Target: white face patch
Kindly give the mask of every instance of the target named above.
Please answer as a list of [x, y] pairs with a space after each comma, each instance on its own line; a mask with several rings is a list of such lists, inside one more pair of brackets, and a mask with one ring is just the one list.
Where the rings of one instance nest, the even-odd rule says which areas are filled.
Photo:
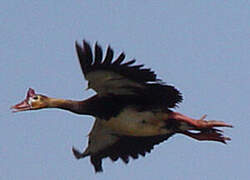
[[29, 97], [28, 103], [31, 107], [32, 104], [32, 101], [34, 101], [32, 97]]
[[32, 106], [32, 102], [34, 102], [38, 100], [33, 98], [34, 97], [29, 97], [28, 103], [31, 107]]

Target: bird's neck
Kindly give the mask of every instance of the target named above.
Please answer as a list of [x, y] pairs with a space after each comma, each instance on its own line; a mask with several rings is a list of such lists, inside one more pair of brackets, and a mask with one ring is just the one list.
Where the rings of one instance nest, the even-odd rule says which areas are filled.
[[51, 108], [57, 108], [73, 112], [73, 113], [82, 114], [90, 114], [87, 111], [86, 103], [83, 101], [79, 101], [63, 99], [53, 98], [49, 98], [49, 102], [48, 107]]

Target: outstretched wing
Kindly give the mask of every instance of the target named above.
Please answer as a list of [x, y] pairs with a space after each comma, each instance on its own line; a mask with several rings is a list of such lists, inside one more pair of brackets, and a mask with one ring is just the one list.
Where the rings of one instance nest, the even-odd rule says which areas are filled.
[[149, 137], [142, 137], [124, 136], [118, 137], [120, 138], [116, 142], [105, 149], [104, 149], [96, 154], [92, 154], [90, 155], [91, 161], [95, 168], [96, 172], [101, 171], [102, 171], [102, 159], [108, 157], [113, 161], [117, 161], [119, 158], [123, 160], [123, 162], [127, 164], [129, 162], [129, 158], [138, 159], [140, 154], [143, 158], [146, 154], [146, 153], [150, 153], [154, 146], [168, 139], [173, 134], [170, 134], [166, 135], [161, 135]]
[[97, 118], [89, 135], [89, 141], [88, 146], [84, 152], [82, 153], [73, 148], [73, 153], [77, 159], [87, 157], [85, 156], [90, 156], [90, 160], [94, 167], [96, 172], [103, 171], [102, 166], [102, 159], [109, 157], [113, 161], [117, 161], [119, 158], [123, 160], [124, 163], [128, 163], [130, 157], [134, 159], [139, 158], [139, 155], [144, 156], [148, 153], [150, 153], [154, 146], [155, 145], [160, 143], [172, 136], [174, 134], [158, 135], [159, 136], [142, 137], [128, 136], [118, 135], [106, 126], [103, 124], [103, 120]]
[[83, 73], [85, 77], [85, 79], [89, 81], [88, 87], [93, 89], [100, 95], [112, 94], [121, 95], [134, 94], [133, 88], [144, 88], [145, 84], [155, 82], [159, 82], [159, 78], [158, 80], [155, 73], [149, 69], [143, 68], [143, 65], [134, 65], [135, 60], [131, 60], [125, 63], [123, 63], [126, 54], [122, 53], [113, 61], [113, 55], [114, 53], [110, 45], [107, 49], [105, 57], [103, 59], [103, 52], [101, 47], [96, 43], [95, 45], [94, 56], [90, 46], [86, 41], [83, 41], [83, 48], [76, 42], [76, 49], [81, 67]]

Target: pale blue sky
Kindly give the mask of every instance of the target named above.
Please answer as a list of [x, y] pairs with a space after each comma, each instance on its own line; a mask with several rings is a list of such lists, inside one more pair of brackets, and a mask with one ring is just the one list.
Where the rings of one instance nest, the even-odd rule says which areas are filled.
[[[250, 82], [250, 4], [249, 0], [205, 1], [196, 0], [188, 1], [181, 0], [155, 1], [148, 1], [138, 0], [134, 1], [122, 0], [117, 1], [107, 0], [103, 1], [93, 0], [30, 1], [25, 0], [2, 0], [0, 4], [0, 72], [1, 91], [0, 116], [0, 179], [6, 180], [29, 179], [77, 180], [90, 179], [114, 180], [141, 179], [145, 180], [162, 179], [181, 180], [185, 179], [200, 180], [234, 180], [250, 178], [249, 172], [250, 158], [250, 142], [249, 138], [250, 120], [249, 102]], [[184, 95], [184, 101], [176, 111], [198, 118], [207, 113], [209, 119], [223, 120], [234, 125], [235, 129], [225, 129], [225, 134], [233, 139], [228, 145], [210, 142], [199, 142], [181, 135], [177, 135], [156, 147], [147, 157], [132, 161], [126, 166], [121, 161], [114, 163], [107, 159], [103, 163], [104, 173], [96, 175], [88, 158], [76, 161], [71, 151], [72, 145], [82, 149], [86, 146], [88, 133], [93, 123], [93, 118], [88, 116], [82, 116], [58, 110], [46, 110], [13, 114], [8, 108], [23, 99], [29, 86], [33, 88], [38, 92], [50, 96], [70, 99], [84, 99], [92, 95], [93, 91], [84, 91], [86, 84], [81, 73], [74, 47], [74, 42], [85, 39], [92, 43], [96, 41], [105, 47], [109, 44], [113, 47], [116, 54], [124, 50], [128, 58], [136, 58], [138, 63], [142, 63], [156, 71], [159, 77], [165, 81], [178, 87]]]

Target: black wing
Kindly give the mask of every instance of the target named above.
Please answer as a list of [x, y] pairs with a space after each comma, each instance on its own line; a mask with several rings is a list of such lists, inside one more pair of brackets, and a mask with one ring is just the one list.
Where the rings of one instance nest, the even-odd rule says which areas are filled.
[[[156, 76], [154, 72], [149, 69], [143, 68], [143, 65], [132, 65], [136, 62], [133, 60], [123, 63], [126, 54], [122, 53], [113, 61], [113, 51], [110, 46], [107, 49], [106, 55], [103, 59], [103, 52], [101, 47], [96, 43], [95, 45], [94, 56], [90, 46], [86, 41], [83, 41], [83, 48], [76, 42], [76, 48], [78, 56], [82, 71], [85, 77], [85, 79], [89, 81], [88, 88], [92, 88], [97, 92], [99, 97], [106, 95], [123, 95], [136, 96], [135, 100], [138, 99], [143, 99], [143, 104], [147, 100], [147, 104], [152, 104], [153, 107], [158, 106], [163, 106], [167, 108], [171, 108], [176, 106], [176, 104], [182, 101], [182, 97], [179, 91], [175, 87], [168, 85], [163, 84]], [[129, 101], [132, 103], [134, 101]]]
[[143, 65], [133, 65], [135, 62], [135, 60], [127, 61], [129, 62], [123, 63], [126, 54], [122, 53], [113, 61], [113, 55], [114, 53], [111, 47], [107, 48], [106, 56], [103, 59], [103, 52], [101, 47], [96, 43], [95, 45], [94, 56], [90, 46], [86, 41], [83, 41], [83, 48], [76, 42], [76, 48], [78, 56], [82, 71], [85, 77], [85, 79], [89, 81], [89, 87], [95, 90], [99, 94], [133, 94], [130, 88], [133, 87], [139, 88], [143, 88], [146, 83], [151, 82], [159, 82], [159, 78], [158, 80], [155, 73], [149, 69], [143, 68]]
[[94, 166], [96, 172], [100, 172], [103, 171], [102, 166], [102, 159], [108, 157], [113, 161], [117, 161], [119, 158], [123, 160], [123, 162], [127, 164], [129, 161], [129, 157], [131, 157], [135, 159], [139, 158], [139, 155], [144, 156], [147, 154], [145, 153], [150, 153], [154, 146], [155, 145], [160, 143], [169, 138], [173, 134], [169, 134], [167, 135], [163, 135], [148, 137], [141, 137], [125, 136], [121, 136], [117, 142], [98, 153], [96, 154], [90, 155], [91, 161], [91, 162]]
[[140, 156], [138, 155], [145, 156], [147, 152], [149, 154], [155, 145], [160, 143], [172, 136], [173, 134], [160, 135], [154, 136], [146, 136], [142, 137], [130, 136], [118, 135], [109, 128], [105, 124], [103, 120], [97, 118], [90, 132], [88, 145], [84, 152], [80, 153], [79, 151], [74, 148], [72, 149], [74, 154], [77, 159], [83, 158], [90, 155], [90, 160], [94, 167], [96, 172], [102, 172], [102, 159], [109, 157], [113, 161], [119, 160], [119, 158], [123, 160], [123, 162], [128, 163], [129, 161], [129, 157], [133, 157], [131, 158], [136, 159]]

